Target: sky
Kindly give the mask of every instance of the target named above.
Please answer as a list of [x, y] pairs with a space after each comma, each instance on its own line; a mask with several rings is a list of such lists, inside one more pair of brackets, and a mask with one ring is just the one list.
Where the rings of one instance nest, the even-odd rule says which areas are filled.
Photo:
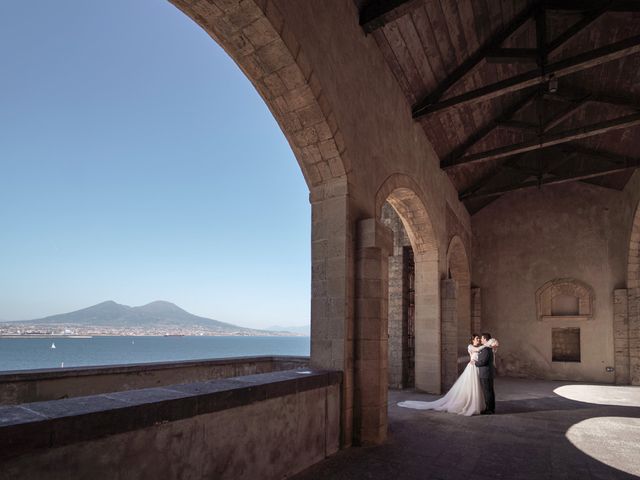
[[191, 20], [166, 1], [150, 0], [34, 0], [27, 2], [0, 2], [0, 320], [32, 319], [75, 310], [108, 300], [133, 306], [157, 300], [170, 301], [192, 313], [243, 326], [298, 325], [309, 324], [310, 284], [310, 208], [306, 184], [288, 143], [260, 96], [228, 55]]

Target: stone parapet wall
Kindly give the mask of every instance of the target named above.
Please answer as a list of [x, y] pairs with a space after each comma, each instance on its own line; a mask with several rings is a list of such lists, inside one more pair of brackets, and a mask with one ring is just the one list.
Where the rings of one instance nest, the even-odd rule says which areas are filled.
[[198, 479], [205, 478], [228, 479], [271, 479], [287, 477], [338, 451], [340, 430], [340, 388], [343, 374], [332, 371], [289, 371], [271, 373], [61, 400], [0, 407], [0, 479], [58, 479], [81, 478], [102, 479], [127, 478]]
[[299, 368], [309, 367], [309, 357], [284, 356], [260, 356], [252, 357], [226, 358], [104, 366], [5, 372], [0, 375], [0, 405], [10, 405], [30, 402], [54, 400], [82, 396], [183, 383], [210, 380]]

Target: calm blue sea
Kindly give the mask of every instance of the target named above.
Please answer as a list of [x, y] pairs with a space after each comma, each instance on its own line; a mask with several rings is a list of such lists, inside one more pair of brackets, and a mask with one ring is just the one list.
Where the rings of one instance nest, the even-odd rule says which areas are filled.
[[245, 356], [276, 355], [299, 355], [308, 356], [310, 352], [310, 337], [133, 337], [119, 337], [67, 338], [54, 339], [55, 349], [51, 349], [52, 339], [0, 339], [0, 371], [49, 368], [71, 367], [153, 362]]

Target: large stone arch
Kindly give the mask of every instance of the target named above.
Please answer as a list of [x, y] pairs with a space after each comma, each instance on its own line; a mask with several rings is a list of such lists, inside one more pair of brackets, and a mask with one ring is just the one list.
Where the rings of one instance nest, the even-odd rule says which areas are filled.
[[309, 189], [345, 176], [348, 168], [344, 160], [344, 142], [328, 104], [322, 95], [322, 89], [308, 61], [291, 31], [284, 22], [283, 17], [272, 1], [235, 0], [168, 0], [197, 23], [223, 48], [250, 80], [263, 99], [279, 124], [297, 159]]
[[411, 178], [404, 175], [396, 174], [387, 178], [376, 194], [376, 218], [380, 218], [383, 204], [387, 201], [398, 214], [406, 231], [414, 252], [415, 274], [415, 385], [417, 389], [434, 393], [441, 393], [441, 355], [440, 295], [439, 286], [438, 250], [437, 239], [419, 187]]
[[454, 280], [456, 284], [456, 306], [455, 313], [450, 320], [455, 323], [454, 327], [457, 333], [455, 348], [452, 340], [448, 350], [456, 352], [456, 359], [468, 355], [466, 350], [471, 332], [471, 285], [469, 259], [462, 239], [456, 235], [450, 241], [447, 253], [447, 274], [449, 278]]
[[292, 31], [285, 22], [282, 14], [271, 0], [168, 0], [202, 27], [232, 58], [254, 86], [269, 108], [291, 146], [309, 188], [312, 211], [311, 252], [312, 262], [311, 297], [311, 363], [313, 367], [343, 371], [341, 410], [341, 442], [345, 447], [351, 444], [353, 416], [353, 383], [352, 306], [350, 302], [352, 295], [353, 254], [347, 176], [351, 165], [346, 161], [344, 140], [316, 74]]

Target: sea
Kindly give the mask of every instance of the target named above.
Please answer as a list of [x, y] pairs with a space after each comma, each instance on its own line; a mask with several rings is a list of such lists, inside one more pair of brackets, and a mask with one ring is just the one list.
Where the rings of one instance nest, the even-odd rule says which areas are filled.
[[19, 370], [44, 369], [171, 361], [269, 355], [285, 355], [306, 356], [310, 355], [310, 337], [242, 336], [169, 336], [165, 337], [149, 336], [97, 336], [90, 338], [0, 338], [0, 372]]

